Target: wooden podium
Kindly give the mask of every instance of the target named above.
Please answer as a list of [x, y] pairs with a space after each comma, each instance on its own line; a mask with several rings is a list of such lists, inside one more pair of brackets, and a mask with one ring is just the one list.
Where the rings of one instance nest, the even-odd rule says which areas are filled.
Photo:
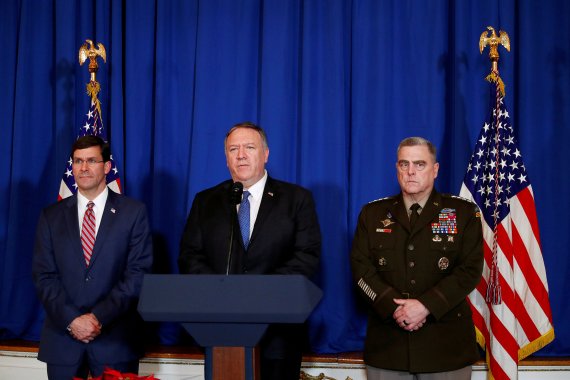
[[[322, 291], [303, 275], [172, 275], [145, 275], [138, 307], [138, 311], [145, 321], [180, 322], [198, 344], [208, 349], [207, 354], [212, 363], [211, 380], [233, 379], [246, 380], [259, 379], [259, 355], [255, 348], [270, 323], [303, 323], [321, 299]], [[253, 348], [253, 354], [248, 355], [248, 348]]]

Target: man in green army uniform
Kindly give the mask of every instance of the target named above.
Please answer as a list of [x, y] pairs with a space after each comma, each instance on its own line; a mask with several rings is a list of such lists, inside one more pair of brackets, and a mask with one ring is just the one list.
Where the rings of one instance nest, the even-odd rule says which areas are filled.
[[403, 140], [398, 147], [396, 168], [401, 191], [399, 195], [374, 201], [364, 206], [360, 214], [351, 252], [352, 273], [359, 291], [370, 305], [370, 309], [364, 355], [369, 380], [415, 379], [422, 380], [471, 380], [471, 364], [480, 358], [476, 342], [474, 326], [469, 305], [466, 298], [480, 281], [483, 264], [482, 229], [479, 210], [474, 203], [455, 196], [438, 193], [433, 186], [440, 167], [436, 160], [436, 150], [432, 143], [420, 137], [411, 137]]

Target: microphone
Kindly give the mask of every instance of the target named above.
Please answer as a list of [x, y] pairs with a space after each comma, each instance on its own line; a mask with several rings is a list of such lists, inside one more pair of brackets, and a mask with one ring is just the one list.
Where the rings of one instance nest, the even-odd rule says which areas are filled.
[[234, 236], [235, 219], [237, 218], [236, 214], [236, 210], [235, 206], [241, 203], [242, 199], [243, 189], [243, 184], [240, 182], [234, 182], [231, 187], [229, 197], [230, 198], [231, 210], [230, 221], [231, 219], [230, 227], [229, 250], [228, 248], [226, 271], [226, 275], [228, 275], [230, 270], [232, 256], [232, 252]]
[[240, 182], [234, 182], [230, 190], [230, 202], [232, 205], [236, 205], [241, 203], [243, 191], [243, 184]]

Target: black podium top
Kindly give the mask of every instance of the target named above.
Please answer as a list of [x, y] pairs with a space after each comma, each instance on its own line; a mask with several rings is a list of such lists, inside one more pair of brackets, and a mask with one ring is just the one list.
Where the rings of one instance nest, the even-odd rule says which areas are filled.
[[146, 321], [166, 321], [188, 323], [303, 323], [320, 300], [322, 293], [320, 289], [304, 276], [299, 275], [178, 275], [145, 275], [138, 307], [139, 312]]

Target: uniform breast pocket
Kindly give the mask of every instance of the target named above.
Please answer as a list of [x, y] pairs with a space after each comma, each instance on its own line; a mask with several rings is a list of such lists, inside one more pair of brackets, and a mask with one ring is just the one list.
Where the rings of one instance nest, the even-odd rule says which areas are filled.
[[393, 270], [394, 266], [395, 252], [395, 238], [391, 235], [387, 234], [383, 234], [375, 237], [372, 242], [371, 252], [372, 258], [378, 271], [384, 272]]
[[432, 263], [431, 267], [435, 273], [446, 274], [452, 272], [458, 253], [458, 246], [452, 235], [450, 235], [432, 239], [430, 246], [430, 259]]

